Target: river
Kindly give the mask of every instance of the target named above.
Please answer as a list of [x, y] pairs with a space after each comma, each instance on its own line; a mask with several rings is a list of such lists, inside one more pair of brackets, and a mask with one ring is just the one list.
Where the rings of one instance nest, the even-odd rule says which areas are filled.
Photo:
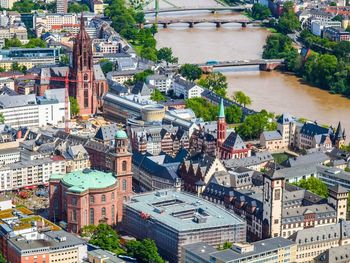
[[[251, 97], [253, 102], [251, 107], [256, 110], [266, 109], [277, 114], [286, 113], [327, 124], [335, 126], [340, 119], [348, 133], [350, 133], [350, 100], [337, 95], [331, 95], [326, 91], [304, 84], [295, 76], [276, 71], [270, 72], [261, 72], [256, 68], [236, 68], [223, 71], [227, 78], [229, 85], [228, 94], [232, 95], [234, 91], [241, 90]], [[212, 24], [200, 24], [191, 29], [184, 24], [171, 25], [166, 29], [160, 28], [156, 36], [158, 48], [163, 47], [171, 47], [175, 56], [179, 58], [180, 63], [191, 63], [205, 62], [209, 60], [227, 60], [260, 58], [265, 41], [269, 33], [266, 29], [250, 27], [242, 28], [237, 24], [230, 24], [218, 29]], [[212, 0], [196, 0], [197, 6], [217, 5]], [[209, 13], [188, 13], [181, 16], [198, 15], [206, 17], [214, 15]], [[185, 3], [191, 3], [195, 1], [176, 0], [182, 7]], [[239, 14], [224, 13], [215, 16], [227, 16], [231, 15], [242, 16]], [[165, 16], [172, 16], [172, 13]]]

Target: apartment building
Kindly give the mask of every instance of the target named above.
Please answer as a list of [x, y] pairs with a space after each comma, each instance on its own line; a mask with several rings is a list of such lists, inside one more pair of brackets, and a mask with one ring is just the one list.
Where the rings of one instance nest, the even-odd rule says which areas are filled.
[[172, 89], [174, 90], [174, 94], [179, 97], [185, 99], [189, 99], [199, 97], [201, 97], [201, 95], [204, 90], [203, 88], [197, 85], [193, 82], [188, 81], [185, 79], [181, 77], [176, 77], [173, 82]]
[[23, 161], [12, 163], [0, 168], [0, 191], [6, 191], [13, 190], [39, 185], [47, 185], [52, 174], [66, 174], [66, 161], [63, 159], [57, 159], [53, 157], [51, 158], [45, 158], [29, 161]]
[[350, 33], [345, 30], [339, 26], [337, 27], [328, 27], [325, 29], [323, 34], [324, 38], [327, 38], [333, 41], [339, 42], [342, 41], [350, 41]]
[[0, 166], [4, 166], [8, 164], [14, 163], [20, 161], [20, 152], [19, 148], [15, 147], [16, 148], [10, 148], [0, 149]]
[[165, 75], [153, 74], [155, 75], [151, 75], [146, 78], [146, 83], [156, 87], [159, 91], [163, 92], [168, 93], [168, 91], [172, 89], [173, 80], [172, 77], [170, 77]]

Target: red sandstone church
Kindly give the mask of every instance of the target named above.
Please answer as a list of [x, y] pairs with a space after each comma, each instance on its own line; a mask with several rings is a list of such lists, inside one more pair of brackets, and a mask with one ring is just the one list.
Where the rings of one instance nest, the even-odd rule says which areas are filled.
[[58, 66], [42, 68], [40, 74], [40, 79], [36, 83], [36, 89], [37, 95], [42, 96], [47, 89], [60, 88], [64, 88], [64, 79], [68, 73], [70, 82], [69, 89], [69, 96], [72, 96], [76, 98], [78, 102], [81, 116], [87, 116], [96, 113], [102, 106], [102, 98], [107, 91], [108, 90], [107, 81], [99, 64], [94, 64], [93, 61], [92, 42], [85, 28], [84, 16], [81, 17], [80, 31], [77, 35], [74, 42], [72, 58], [72, 62], [70, 66]]
[[132, 156], [128, 149], [129, 140], [127, 135], [124, 131], [120, 130], [115, 134], [115, 147], [113, 152], [111, 152], [111, 158], [113, 158], [112, 172], [108, 173], [100, 171], [87, 169], [80, 171], [71, 172], [65, 175], [56, 174], [51, 176], [49, 184], [50, 196], [50, 218], [55, 221], [63, 221], [67, 223], [67, 230], [70, 232], [79, 233], [82, 227], [88, 225], [97, 225], [100, 223], [106, 223], [112, 225], [116, 224], [122, 221], [123, 213], [123, 203], [129, 200], [132, 193]]

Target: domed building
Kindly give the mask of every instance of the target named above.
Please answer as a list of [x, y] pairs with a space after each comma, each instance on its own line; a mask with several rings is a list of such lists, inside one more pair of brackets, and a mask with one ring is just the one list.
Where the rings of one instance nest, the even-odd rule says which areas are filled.
[[50, 218], [55, 221], [63, 221], [67, 223], [67, 230], [71, 232], [78, 233], [83, 226], [90, 225], [97, 225], [102, 222], [112, 225], [116, 224], [122, 220], [123, 202], [127, 201], [132, 193], [131, 153], [128, 150], [128, 137], [124, 130], [117, 130], [115, 137], [115, 149], [109, 154], [113, 167], [112, 172], [107, 173], [102, 171], [87, 169], [80, 171], [73, 172], [63, 175], [52, 175], [49, 182], [50, 196]]

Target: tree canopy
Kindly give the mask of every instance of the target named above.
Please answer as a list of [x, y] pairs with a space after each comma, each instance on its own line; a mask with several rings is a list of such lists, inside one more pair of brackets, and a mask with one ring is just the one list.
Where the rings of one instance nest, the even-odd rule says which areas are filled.
[[262, 20], [267, 19], [270, 15], [271, 17], [271, 12], [269, 8], [268, 7], [263, 5], [259, 3], [255, 3], [252, 8], [251, 12], [251, 16], [256, 20]]
[[106, 59], [101, 59], [100, 62], [101, 68], [104, 74], [108, 74], [106, 73], [113, 71], [114, 67], [113, 61], [112, 63], [110, 60]]
[[278, 22], [277, 28], [280, 32], [285, 34], [292, 33], [300, 28], [300, 24], [298, 19], [294, 11], [294, 4], [292, 1], [288, 1], [283, 4], [283, 12]]
[[4, 113], [0, 113], [0, 123], [3, 124], [4, 124], [5, 120], [5, 118], [3, 114]]
[[220, 96], [225, 97], [226, 95], [226, 91], [228, 87], [226, 76], [224, 75], [220, 72], [210, 72], [205, 78], [199, 79], [201, 80], [197, 83], [200, 85], [212, 91]]
[[93, 233], [89, 242], [93, 245], [99, 246], [101, 248], [112, 252], [118, 254], [125, 253], [123, 249], [120, 246], [120, 241], [119, 237], [113, 228], [107, 224], [99, 224]]
[[251, 105], [252, 101], [250, 97], [245, 94], [244, 92], [240, 91], [236, 91], [235, 93], [234, 91], [233, 100], [235, 101], [239, 104], [244, 106], [245, 107]]
[[151, 95], [151, 100], [158, 102], [163, 101], [167, 100], [166, 99], [162, 93], [157, 89], [154, 89]]
[[319, 179], [315, 177], [310, 177], [307, 179], [303, 179], [296, 183], [293, 183], [296, 185], [300, 187], [310, 191], [322, 197], [326, 198], [328, 195], [328, 189], [325, 183]]
[[193, 81], [199, 79], [202, 75], [202, 71], [200, 67], [196, 65], [190, 64], [185, 64], [180, 67], [180, 71], [179, 71], [182, 76], [191, 81]]
[[39, 38], [31, 38], [28, 43], [23, 45], [21, 41], [17, 38], [12, 38], [10, 39], [5, 39], [5, 44], [4, 49], [7, 49], [11, 47], [15, 47], [32, 48], [44, 48], [47, 46], [46, 42]]
[[75, 2], [70, 2], [68, 5], [68, 13], [80, 13], [84, 11], [90, 11], [90, 9], [88, 5], [83, 3], [82, 4]]
[[160, 48], [157, 53], [157, 57], [159, 61], [164, 61], [170, 63], [176, 63], [178, 62], [178, 58], [174, 57], [172, 51], [172, 49], [167, 47], [162, 47], [164, 48]]
[[70, 105], [70, 109], [71, 115], [72, 117], [78, 115], [80, 110], [79, 105], [76, 98], [74, 97], [69, 97]]
[[277, 124], [274, 120], [274, 116], [272, 113], [268, 113], [266, 110], [262, 110], [261, 112], [247, 116], [241, 125], [237, 127], [237, 131], [242, 138], [247, 140], [251, 139], [255, 139], [259, 138], [261, 133], [266, 130], [276, 130], [277, 126]]
[[[213, 121], [217, 119], [218, 113], [218, 106], [210, 103], [206, 99], [202, 98], [192, 98], [186, 100], [186, 107], [192, 109], [196, 116], [196, 117], [201, 118], [205, 121]], [[241, 120], [243, 115], [242, 110], [241, 108], [235, 105], [231, 105], [233, 106], [226, 107], [225, 110], [225, 116], [227, 123], [231, 124], [234, 123], [239, 123]]]
[[150, 239], [145, 239], [141, 241], [135, 240], [129, 241], [126, 245], [127, 252], [130, 257], [136, 258], [138, 262], [145, 263], [150, 263], [148, 262], [157, 263], [161, 263], [165, 262], [160, 256], [156, 245], [154, 241]]

